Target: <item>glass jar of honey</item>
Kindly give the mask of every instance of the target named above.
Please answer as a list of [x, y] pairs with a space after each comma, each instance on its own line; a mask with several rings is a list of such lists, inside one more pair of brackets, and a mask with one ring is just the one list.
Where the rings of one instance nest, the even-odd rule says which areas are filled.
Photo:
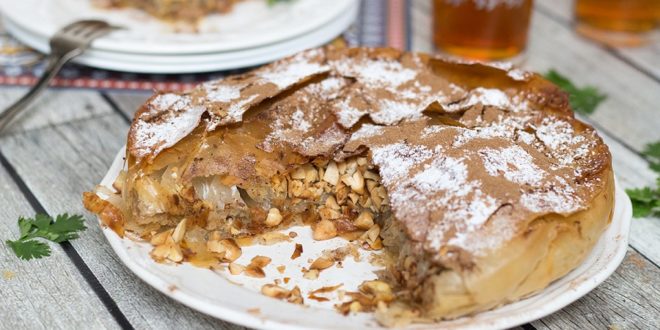
[[526, 46], [532, 6], [532, 0], [434, 0], [434, 42], [439, 51], [455, 56], [481, 60], [497, 61], [502, 60], [510, 60], [523, 52]]
[[574, 9], [575, 13], [576, 31], [582, 35], [605, 44], [613, 46], [640, 46], [650, 41], [650, 32], [657, 27], [660, 21], [660, 0], [576, 0]]

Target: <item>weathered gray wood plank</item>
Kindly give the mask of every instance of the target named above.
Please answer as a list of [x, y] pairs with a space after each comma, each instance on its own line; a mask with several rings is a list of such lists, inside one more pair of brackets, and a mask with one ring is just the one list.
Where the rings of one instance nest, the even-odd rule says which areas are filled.
[[129, 118], [133, 118], [135, 111], [154, 93], [146, 91], [119, 91], [115, 92], [111, 91], [106, 93], [107, 97]]
[[50, 257], [28, 261], [19, 260], [4, 242], [7, 239], [14, 239], [18, 237], [18, 229], [16, 222], [19, 216], [34, 216], [34, 211], [4, 168], [0, 165], [0, 205], [4, 205], [0, 214], [0, 274], [0, 290], [1, 304], [0, 311], [1, 329], [81, 329], [85, 328], [106, 329], [119, 328], [111, 314], [107, 310], [59, 245], [51, 244], [52, 252]]
[[[620, 47], [612, 48], [611, 50], [636, 66], [652, 75], [656, 80], [660, 80], [660, 33], [656, 31], [651, 35], [652, 42], [642, 47]], [[538, 8], [557, 16], [568, 22], [573, 20], [573, 1], [569, 0], [540, 0], [535, 3]]]
[[[48, 89], [40, 97], [19, 116], [5, 134], [9, 134], [20, 131], [35, 129], [51, 125], [94, 117], [109, 113], [113, 110], [108, 105], [97, 92], [85, 90], [57, 89]], [[0, 110], [17, 100], [27, 92], [28, 88], [4, 88], [0, 94]]]
[[531, 324], [538, 329], [656, 329], [660, 328], [660, 269], [633, 250], [629, 249], [626, 257], [617, 271], [602, 284], [587, 295], [574, 303], [551, 315]]
[[[620, 184], [625, 188], [633, 188], [654, 185], [657, 174], [650, 170], [647, 162], [628, 149], [604, 134], [601, 134], [605, 142], [609, 147], [613, 157], [613, 164], [615, 173]], [[632, 221], [629, 241], [631, 246], [636, 249], [647, 258], [654, 262], [656, 265], [660, 265], [660, 221], [656, 218], [643, 218], [637, 219], [633, 218]]]
[[236, 329], [239, 327], [212, 318], [192, 310], [170, 299], [148, 286], [123, 266], [103, 237], [96, 218], [85, 212], [81, 204], [80, 197], [82, 192], [90, 189], [101, 180], [116, 153], [123, 144], [126, 135], [127, 125], [116, 113], [109, 115], [26, 132], [4, 137], [0, 142], [4, 154], [46, 210], [51, 213], [72, 212], [87, 214], [89, 229], [81, 238], [72, 242], [72, 244], [129, 321], [138, 329], [193, 328]]
[[[637, 150], [642, 150], [646, 144], [660, 140], [660, 117], [657, 112], [660, 101], [660, 84], [653, 79], [624, 62], [603, 48], [576, 35], [570, 26], [564, 25], [552, 19], [537, 10], [533, 15], [527, 58], [524, 67], [537, 72], [544, 72], [553, 68], [568, 76], [578, 85], [595, 85], [609, 97], [591, 117], [593, 121]], [[429, 51], [433, 49], [431, 42], [432, 33], [430, 16], [432, 12], [429, 1], [413, 0], [414, 30], [413, 46], [417, 49]], [[555, 5], [554, 1], [547, 1], [549, 7]], [[425, 12], [427, 17], [423, 19]]]

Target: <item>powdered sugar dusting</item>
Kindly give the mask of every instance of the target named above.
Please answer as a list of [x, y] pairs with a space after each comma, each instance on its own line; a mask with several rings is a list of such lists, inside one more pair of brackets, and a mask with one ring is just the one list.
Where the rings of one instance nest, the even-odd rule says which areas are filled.
[[142, 158], [151, 154], [156, 154], [163, 150], [172, 146], [195, 129], [199, 123], [202, 115], [205, 111], [204, 107], [192, 104], [192, 99], [188, 96], [169, 93], [159, 95], [152, 99], [148, 105], [149, 111], [142, 113], [131, 128], [133, 140], [133, 153], [137, 158]]
[[487, 106], [492, 106], [513, 111], [523, 111], [527, 109], [527, 103], [519, 98], [514, 99], [501, 90], [497, 89], [479, 87], [470, 91], [468, 97], [459, 103], [444, 105], [447, 111], [458, 111], [469, 108], [475, 105], [480, 104]]
[[206, 83], [202, 86], [206, 92], [206, 97], [209, 101], [227, 103], [239, 98], [240, 94], [241, 86], [232, 85], [228, 85], [213, 83]]
[[508, 180], [516, 183], [532, 185], [540, 183], [545, 176], [545, 172], [536, 165], [531, 155], [519, 146], [514, 145], [503, 149], [498, 149], [486, 148], [479, 151], [484, 166], [488, 174], [492, 176], [498, 176], [502, 175]]
[[374, 163], [380, 167], [380, 174], [384, 182], [392, 182], [407, 175], [412, 167], [425, 161], [433, 156], [433, 151], [422, 146], [413, 146], [402, 143], [393, 144], [372, 148], [372, 156]]
[[349, 96], [334, 103], [336, 111], [334, 112], [337, 117], [338, 122], [344, 127], [351, 127], [357, 123], [360, 119], [362, 117], [368, 113], [368, 111], [359, 109], [358, 107], [351, 105], [353, 98]]
[[379, 100], [379, 111], [371, 113], [370, 116], [375, 122], [383, 124], [391, 125], [403, 120], [407, 120], [419, 118], [422, 116], [422, 112], [419, 108], [423, 109], [427, 107], [427, 105], [420, 106], [419, 104], [412, 104], [408, 102], [386, 99]]
[[583, 202], [573, 193], [573, 189], [569, 186], [565, 186], [558, 189], [551, 188], [550, 190], [535, 191], [523, 194], [520, 200], [523, 206], [533, 212], [540, 213], [554, 212], [562, 214], [568, 214], [579, 210], [583, 206]]
[[380, 87], [396, 88], [414, 79], [417, 75], [417, 71], [408, 68], [404, 68], [400, 62], [396, 61], [374, 60], [367, 60], [357, 63], [353, 61], [337, 61], [332, 63], [333, 67], [341, 74], [347, 76], [352, 76], [363, 82], [368, 86], [373, 87]]
[[273, 83], [281, 89], [286, 89], [308, 77], [326, 72], [330, 69], [327, 65], [322, 64], [313, 59], [320, 54], [320, 50], [311, 50], [300, 53], [288, 59], [284, 65], [275, 65], [267, 66], [257, 71], [257, 75], [266, 82]]
[[371, 137], [382, 134], [384, 130], [383, 126], [374, 125], [370, 124], [364, 124], [356, 131], [352, 134], [350, 140], [348, 141], [354, 141], [363, 139]]
[[567, 165], [571, 163], [577, 158], [584, 157], [588, 152], [591, 143], [586, 143], [584, 136], [576, 134], [572, 126], [567, 122], [555, 117], [548, 117], [543, 119], [542, 123], [536, 129], [536, 136], [550, 151], [553, 155], [559, 159], [561, 165]]

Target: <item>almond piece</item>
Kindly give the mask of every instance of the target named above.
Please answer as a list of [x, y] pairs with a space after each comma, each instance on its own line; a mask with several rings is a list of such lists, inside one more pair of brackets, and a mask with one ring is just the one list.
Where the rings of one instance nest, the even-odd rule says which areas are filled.
[[292, 260], [298, 258], [302, 254], [303, 250], [303, 246], [300, 244], [296, 243], [295, 246], [294, 252], [292, 253], [291, 258]]
[[330, 161], [327, 167], [323, 176], [323, 181], [324, 181], [332, 185], [337, 185], [337, 184], [339, 180], [339, 171], [337, 165], [334, 161]]
[[359, 194], [363, 194], [365, 192], [364, 188], [365, 186], [365, 182], [364, 178], [360, 172], [356, 171], [352, 176], [352, 183], [350, 186], [352, 190]]
[[297, 180], [303, 180], [306, 178], [306, 174], [305, 171], [303, 167], [298, 167], [290, 174], [291, 178]]
[[166, 240], [170, 237], [174, 229], [170, 229], [159, 233], [155, 235], [151, 238], [150, 243], [155, 246], [165, 244]]
[[372, 212], [366, 210], [362, 211], [359, 215], [354, 221], [355, 226], [359, 228], [359, 229], [366, 230], [370, 229], [374, 224]]
[[331, 221], [327, 220], [322, 220], [315, 224], [313, 231], [313, 238], [316, 240], [325, 240], [333, 238], [337, 236], [337, 231], [334, 225]]
[[254, 265], [249, 265], [245, 268], [244, 273], [245, 275], [256, 278], [263, 278], [265, 277], [265, 273], [262, 268], [258, 267]]
[[340, 205], [337, 202], [335, 197], [333, 196], [329, 196], [326, 200], [325, 205], [326, 207], [334, 210], [338, 210], [340, 209]]
[[174, 242], [178, 243], [182, 241], [186, 231], [187, 222], [187, 218], [183, 218], [178, 224], [175, 228], [172, 234], [172, 239], [173, 237]]
[[265, 221], [265, 225], [269, 227], [273, 227], [279, 225], [282, 221], [283, 218], [278, 208], [271, 208], [268, 213]]
[[290, 291], [277, 285], [271, 284], [264, 284], [261, 289], [261, 293], [269, 297], [280, 299], [285, 299], [289, 297], [290, 295]]
[[334, 260], [323, 257], [319, 257], [310, 265], [310, 269], [314, 270], [315, 269], [319, 270], [323, 270], [328, 268], [334, 265]]
[[230, 263], [228, 267], [231, 274], [234, 275], [238, 275], [242, 273], [245, 269], [245, 266], [243, 266], [239, 264], [234, 263]]
[[304, 272], [303, 277], [304, 278], [310, 280], [316, 280], [318, 277], [320, 272], [316, 269], [312, 269], [314, 270], [309, 270]]
[[272, 259], [268, 257], [264, 256], [256, 256], [252, 258], [251, 261], [250, 265], [262, 268], [266, 266], [270, 263]]

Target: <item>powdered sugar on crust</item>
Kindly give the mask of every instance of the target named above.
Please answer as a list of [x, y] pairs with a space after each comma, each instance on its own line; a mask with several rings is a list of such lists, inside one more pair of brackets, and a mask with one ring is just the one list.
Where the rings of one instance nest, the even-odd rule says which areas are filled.
[[511, 97], [503, 91], [498, 89], [478, 87], [470, 91], [467, 98], [458, 103], [444, 105], [445, 109], [450, 112], [454, 112], [466, 109], [478, 104], [486, 106], [493, 106], [502, 109], [519, 112], [528, 110], [528, 105], [526, 101], [518, 97]]
[[201, 86], [206, 92], [207, 99], [213, 102], [218, 102], [227, 103], [237, 99], [240, 97], [241, 88], [245, 86], [235, 85], [225, 85], [213, 83], [206, 83]]
[[358, 63], [354, 61], [335, 61], [330, 63], [341, 76], [354, 77], [368, 86], [373, 87], [377, 87], [396, 88], [404, 84], [413, 80], [417, 75], [417, 71], [412, 69], [406, 68], [398, 61], [376, 60], [368, 59]]
[[422, 146], [413, 146], [403, 143], [394, 143], [394, 144], [377, 147], [371, 149], [374, 163], [379, 166], [381, 178], [386, 182], [392, 182], [408, 175], [411, 169], [415, 166], [429, 159], [433, 156], [433, 151]]
[[546, 173], [535, 164], [531, 155], [519, 146], [514, 145], [506, 148], [500, 149], [485, 148], [479, 151], [484, 167], [489, 175], [494, 176], [503, 176], [510, 181], [521, 184], [534, 185], [539, 184], [544, 177]]
[[328, 66], [319, 62], [317, 58], [324, 54], [318, 49], [313, 49], [295, 55], [283, 61], [286, 65], [272, 65], [264, 67], [256, 71], [256, 75], [262, 79], [264, 83], [270, 83], [274, 84], [280, 89], [286, 89], [295, 84], [309, 77], [329, 71]]
[[143, 158], [150, 155], [157, 154], [161, 151], [172, 146], [189, 134], [197, 127], [204, 112], [205, 108], [201, 106], [192, 104], [192, 100], [191, 96], [168, 93], [158, 95], [151, 99], [145, 106], [147, 110], [139, 114], [131, 128], [130, 134], [133, 147], [132, 152], [135, 157], [139, 158]]
[[368, 124], [364, 124], [356, 131], [351, 135], [350, 141], [355, 141], [364, 139], [368, 138], [382, 134], [384, 130], [383, 126]]

